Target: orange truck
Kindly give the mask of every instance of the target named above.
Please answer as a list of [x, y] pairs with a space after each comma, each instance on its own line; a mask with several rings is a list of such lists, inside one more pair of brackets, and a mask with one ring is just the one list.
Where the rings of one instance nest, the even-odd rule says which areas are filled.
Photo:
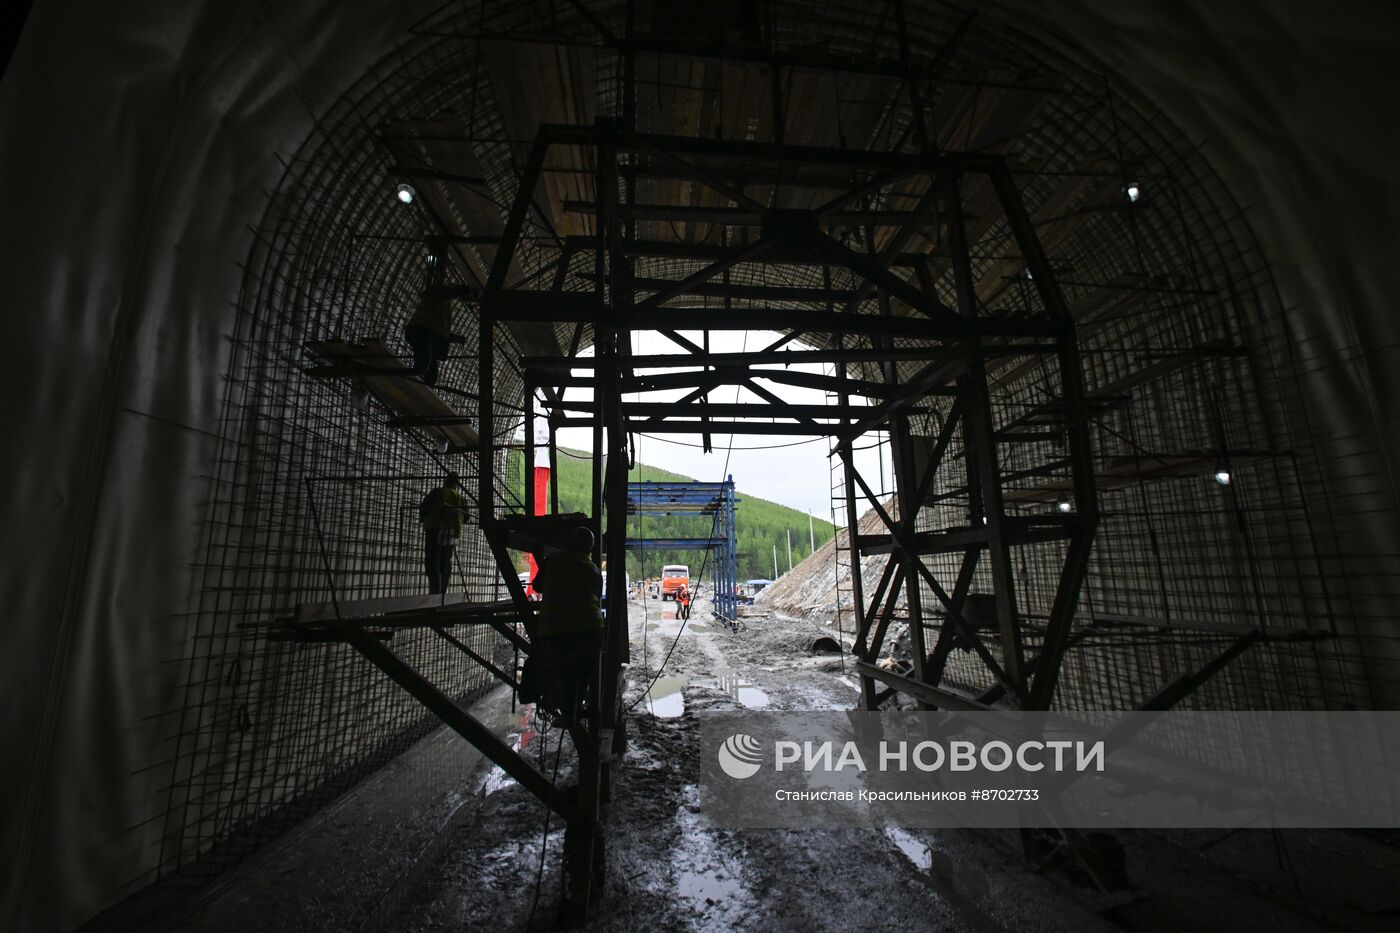
[[661, 587], [661, 595], [663, 600], [674, 600], [679, 589], [689, 586], [689, 568], [685, 565], [667, 565], [662, 568]]

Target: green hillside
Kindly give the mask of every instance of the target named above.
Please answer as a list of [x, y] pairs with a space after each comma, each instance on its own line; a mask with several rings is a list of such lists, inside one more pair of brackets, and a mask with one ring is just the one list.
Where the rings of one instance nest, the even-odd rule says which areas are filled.
[[[736, 490], [736, 523], [739, 579], [770, 578], [773, 574], [773, 550], [776, 546], [780, 573], [787, 570], [787, 532], [791, 531], [793, 565], [810, 555], [808, 516], [800, 511], [746, 494], [741, 487]], [[587, 512], [591, 510], [591, 460], [588, 454], [561, 449], [558, 457], [560, 510]], [[710, 533], [710, 519], [660, 516], [634, 516], [629, 531], [630, 537], [704, 537]], [[679, 563], [690, 565], [692, 575], [698, 574], [706, 556], [704, 551], [647, 551], [645, 574], [638, 554], [630, 554], [628, 571], [634, 579], [658, 575], [662, 564]], [[629, 476], [631, 481], [692, 481], [696, 479], [639, 463]], [[834, 535], [834, 528], [830, 522], [817, 517], [813, 523], [818, 548]], [[513, 475], [520, 477], [516, 459]]]

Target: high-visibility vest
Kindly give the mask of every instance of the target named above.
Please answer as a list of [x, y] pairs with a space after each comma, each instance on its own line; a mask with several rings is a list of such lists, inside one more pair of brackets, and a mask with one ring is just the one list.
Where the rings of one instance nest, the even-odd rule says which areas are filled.
[[443, 486], [436, 489], [429, 493], [420, 506], [420, 518], [425, 529], [430, 530], [448, 530], [454, 538], [460, 535], [465, 513], [466, 499], [460, 488]]
[[602, 587], [602, 573], [588, 554], [575, 551], [560, 551], [546, 557], [532, 585], [543, 595], [537, 635], [584, 634], [602, 629], [604, 621], [600, 606]]

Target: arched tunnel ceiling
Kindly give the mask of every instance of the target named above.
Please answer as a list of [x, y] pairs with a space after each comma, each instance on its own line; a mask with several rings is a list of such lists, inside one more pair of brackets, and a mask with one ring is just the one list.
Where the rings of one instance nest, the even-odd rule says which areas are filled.
[[[299, 1], [248, 9], [219, 3], [54, 3], [36, 4], [0, 89], [0, 198], [8, 319], [3, 422], [11, 451], [4, 473], [10, 496], [6, 540], [4, 680], [17, 759], [5, 772], [3, 791], [24, 817], [3, 822], [5, 924], [68, 928], [150, 878], [150, 840], [127, 830], [158, 817], [159, 772], [140, 770], [160, 745], [176, 673], [158, 662], [183, 655], [183, 615], [193, 608], [195, 555], [224, 393], [223, 381], [250, 244], [285, 167], [347, 92], [401, 48], [434, 4]], [[1035, 3], [1012, 0], [997, 15], [1026, 32], [1081, 49], [1165, 114], [1202, 152], [1246, 213], [1273, 270], [1300, 355], [1307, 393], [1346, 511], [1356, 599], [1376, 620], [1392, 615], [1397, 543], [1393, 439], [1397, 425], [1400, 270], [1393, 257], [1400, 193], [1391, 179], [1397, 136], [1396, 22], [1386, 3], [1304, 4], [1182, 2], [1169, 4]]]

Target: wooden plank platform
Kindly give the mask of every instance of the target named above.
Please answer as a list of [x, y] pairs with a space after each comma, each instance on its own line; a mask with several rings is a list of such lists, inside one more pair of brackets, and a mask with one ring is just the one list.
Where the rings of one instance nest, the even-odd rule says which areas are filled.
[[517, 608], [511, 600], [468, 602], [464, 593], [440, 595], [418, 595], [369, 599], [344, 600], [337, 603], [306, 603], [297, 605], [291, 613], [256, 622], [240, 623], [240, 628], [266, 628], [282, 632], [269, 637], [287, 637], [326, 640], [335, 640], [340, 637], [336, 632], [352, 626], [368, 626], [380, 631], [421, 627], [451, 627], [461, 625], [488, 625], [498, 628], [515, 624], [519, 616]]
[[327, 602], [297, 604], [291, 621], [300, 624], [384, 615], [392, 613], [434, 609], [466, 603], [465, 593], [447, 593], [350, 600], [342, 600], [337, 603]]
[[382, 632], [427, 627], [448, 628], [465, 625], [509, 626], [518, 620], [519, 614], [515, 606], [510, 602], [472, 603], [459, 603], [379, 614], [334, 617], [306, 622], [283, 620], [278, 623], [285, 630], [300, 633], [332, 633], [356, 626], [360, 626]]
[[[359, 382], [387, 408], [401, 418], [424, 419], [423, 430], [445, 441], [452, 452], [475, 450], [479, 444], [479, 435], [474, 429], [461, 422], [461, 418], [440, 396], [409, 368], [379, 339], [371, 339], [359, 344], [342, 341], [323, 341], [308, 343], [307, 349], [335, 365], [337, 375], [348, 375]], [[431, 423], [432, 419], [442, 419], [442, 423]]]
[[[1214, 471], [1219, 458], [1209, 453], [1187, 453], [1117, 457], [1095, 475], [1095, 486], [1100, 491], [1115, 491], [1140, 483], [1198, 475], [1208, 475]], [[1025, 503], [1054, 502], [1062, 494], [1073, 492], [1073, 480], [1063, 477], [1035, 487], [1004, 490], [1003, 500], [1008, 503]]]

